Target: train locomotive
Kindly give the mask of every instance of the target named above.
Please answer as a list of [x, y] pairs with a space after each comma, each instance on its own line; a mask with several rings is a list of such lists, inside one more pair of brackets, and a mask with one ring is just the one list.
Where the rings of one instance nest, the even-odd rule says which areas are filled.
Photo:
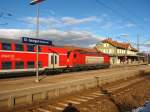
[[[50, 46], [42, 45], [40, 46], [39, 47], [39, 61], [38, 63], [39, 67], [39, 71], [43, 71], [47, 70], [51, 71], [52, 70], [62, 70], [60, 71], [67, 70], [78, 69], [97, 68], [104, 68], [109, 67], [110, 63], [110, 59], [109, 56], [103, 53], [95, 51], [97, 50], [95, 49], [89, 49], [70, 46]], [[16, 42], [6, 42], [0, 41], [0, 77], [3, 76], [10, 76], [11, 74], [15, 74], [31, 72], [35, 72], [36, 70], [36, 49], [35, 45], [18, 43]]]

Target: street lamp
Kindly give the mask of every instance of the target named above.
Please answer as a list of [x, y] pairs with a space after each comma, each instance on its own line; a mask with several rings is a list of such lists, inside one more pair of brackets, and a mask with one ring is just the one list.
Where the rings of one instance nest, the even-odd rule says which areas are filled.
[[147, 64], [149, 64], [149, 57], [150, 57], [149, 53], [150, 43], [148, 42], [146, 42], [143, 44], [145, 48], [146, 46], [147, 50], [145, 51], [147, 55], [146, 54], [147, 57], [146, 61], [147, 59]]
[[[120, 37], [118, 38], [120, 38], [127, 40], [129, 42], [127, 44], [131, 42], [127, 39], [124, 38], [130, 37], [129, 36], [128, 34], [122, 34], [118, 36]], [[125, 49], [124, 58], [123, 56], [125, 63], [127, 61], [127, 57], [128, 47], [129, 47], [128, 45], [126, 49], [125, 47]]]
[[[39, 38], [39, 4], [37, 4], [43, 1], [46, 1], [44, 0], [32, 0], [30, 4], [31, 5], [35, 5], [36, 3], [37, 7], [37, 18], [36, 25], [37, 23], [36, 32], [36, 38]], [[34, 81], [39, 82], [39, 68], [38, 64], [39, 60], [39, 48], [37, 43], [36, 48], [36, 80]]]

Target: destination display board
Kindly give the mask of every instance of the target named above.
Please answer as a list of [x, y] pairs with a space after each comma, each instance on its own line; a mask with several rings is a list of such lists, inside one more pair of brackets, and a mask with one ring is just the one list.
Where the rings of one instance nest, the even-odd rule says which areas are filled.
[[39, 39], [26, 37], [22, 37], [22, 43], [34, 44], [39, 45], [52, 45], [52, 41], [50, 40]]

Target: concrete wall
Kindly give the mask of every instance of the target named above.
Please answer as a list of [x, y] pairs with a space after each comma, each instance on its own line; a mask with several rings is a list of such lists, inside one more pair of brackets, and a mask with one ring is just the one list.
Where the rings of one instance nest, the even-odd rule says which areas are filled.
[[9, 91], [1, 93], [0, 96], [0, 110], [7, 107], [12, 108], [23, 105], [31, 104], [34, 102], [38, 102], [42, 101], [46, 99], [54, 99], [61, 96], [75, 92], [80, 91], [87, 89], [93, 88], [98, 86], [102, 86], [104, 84], [108, 83], [122, 79], [126, 79], [126, 78], [134, 76], [139, 74], [140, 72], [141, 71], [136, 71], [134, 70], [127, 73], [118, 74], [114, 73], [108, 75], [106, 74], [105, 76], [89, 77], [86, 79], [82, 79], [73, 81], [69, 81], [61, 83], [55, 84], [42, 85], [38, 87], [23, 88], [23, 89], [16, 90], [9, 92]]

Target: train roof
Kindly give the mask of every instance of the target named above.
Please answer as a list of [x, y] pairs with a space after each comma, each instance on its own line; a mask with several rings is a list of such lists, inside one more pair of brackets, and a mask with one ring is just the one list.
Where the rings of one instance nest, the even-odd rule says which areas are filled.
[[[73, 51], [84, 52], [94, 53], [98, 52], [102, 54], [105, 54], [96, 50], [98, 49], [94, 48], [87, 48], [72, 46], [64, 46], [52, 45], [51, 47], [50, 45], [48, 49], [52, 52], [60, 53], [64, 53]], [[22, 42], [21, 38], [19, 39], [12, 39], [4, 38], [0, 38], [0, 42], [13, 43], [22, 44]], [[49, 45], [44, 45], [47, 46]]]
[[4, 38], [0, 38], [0, 42], [11, 43], [21, 43], [19, 44], [23, 43], [21, 41], [21, 39], [12, 39]]
[[73, 51], [86, 52], [97, 52], [97, 50], [93, 48], [85, 48], [73, 46], [60, 46], [63, 48], [67, 50], [68, 52]]
[[52, 46], [47, 49], [50, 50], [50, 52], [59, 53], [57, 54], [62, 53], [66, 54], [67, 52], [67, 50], [63, 48], [59, 47]]

